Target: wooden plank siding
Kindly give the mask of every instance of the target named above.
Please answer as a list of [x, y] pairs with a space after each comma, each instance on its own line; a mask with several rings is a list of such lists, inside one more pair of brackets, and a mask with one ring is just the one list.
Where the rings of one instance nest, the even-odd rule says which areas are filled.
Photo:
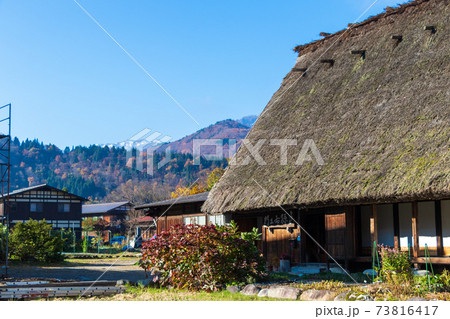
[[412, 227], [413, 247], [413, 255], [416, 259], [418, 257], [420, 252], [418, 251], [420, 250], [419, 243], [419, 231], [418, 210], [418, 204], [416, 201], [412, 203], [412, 223], [411, 221]]
[[441, 201], [437, 200], [434, 202], [435, 214], [435, 219], [436, 235], [436, 239], [437, 243], [436, 252], [437, 256], [443, 256], [444, 254], [443, 239], [442, 233], [443, 235], [442, 226], [442, 214]]
[[372, 204], [371, 207], [370, 225], [371, 243], [370, 242], [371, 246], [372, 253], [373, 255], [373, 247], [374, 243], [378, 244], [378, 221], [377, 208], [376, 204]]
[[292, 229], [292, 232], [287, 231], [286, 228], [270, 228], [264, 226], [262, 231], [263, 237], [263, 252], [265, 252], [265, 256], [268, 263], [274, 265], [272, 263], [274, 259], [279, 259], [283, 254], [289, 256], [292, 263], [300, 263], [300, 258], [298, 243], [294, 242], [299, 233], [299, 228]]
[[336, 214], [325, 214], [326, 243], [326, 248], [328, 252], [333, 258], [340, 259], [345, 259], [346, 255], [345, 252], [346, 234], [346, 213], [340, 213]]
[[400, 249], [400, 233], [399, 214], [399, 208], [398, 203], [394, 203], [393, 206], [393, 216], [394, 236], [394, 246], [396, 249]]

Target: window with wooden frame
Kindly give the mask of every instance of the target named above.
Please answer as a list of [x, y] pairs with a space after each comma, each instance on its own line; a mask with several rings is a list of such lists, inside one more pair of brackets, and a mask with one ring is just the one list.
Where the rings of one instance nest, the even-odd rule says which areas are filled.
[[206, 225], [206, 216], [188, 216], [183, 218], [185, 226], [186, 225], [194, 224], [199, 225]]

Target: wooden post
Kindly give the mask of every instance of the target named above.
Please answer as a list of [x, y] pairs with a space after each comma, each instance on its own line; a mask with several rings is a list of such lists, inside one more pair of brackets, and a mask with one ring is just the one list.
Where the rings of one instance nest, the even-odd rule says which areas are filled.
[[419, 230], [418, 209], [418, 204], [415, 200], [412, 204], [412, 226], [413, 246], [413, 257], [416, 258], [419, 256], [420, 247], [419, 246]]
[[371, 246], [373, 250], [373, 244], [375, 241], [378, 245], [378, 240], [377, 221], [377, 209], [376, 204], [372, 204], [372, 207], [370, 219], [370, 224], [371, 242]]
[[437, 199], [434, 203], [435, 211], [435, 224], [436, 230], [437, 250], [437, 256], [439, 257], [444, 255], [443, 247], [442, 226], [442, 218], [441, 201]]
[[[307, 237], [304, 231], [301, 228], [300, 233], [300, 262], [301, 264], [306, 263], [306, 237]], [[299, 217], [299, 223], [302, 228], [305, 228], [305, 215], [306, 211], [301, 211]]]
[[393, 206], [393, 216], [394, 236], [394, 246], [396, 249], [400, 249], [400, 238], [399, 219], [399, 207], [398, 203], [394, 203]]
[[267, 226], [266, 228], [263, 224], [262, 229], [262, 244], [263, 256], [266, 261], [266, 262], [270, 263], [270, 261], [268, 259], [267, 242], [267, 236], [266, 231], [267, 233]]
[[354, 206], [347, 206], [345, 210], [345, 223], [344, 244], [345, 268], [348, 269], [349, 263], [354, 257], [355, 256], [354, 251], [355, 251], [354, 246], [354, 227], [353, 229], [354, 223]]
[[361, 256], [362, 254], [362, 248], [361, 250], [362, 244], [362, 240], [361, 227], [362, 229], [361, 220], [361, 206], [359, 205], [355, 207], [355, 252], [356, 256]]

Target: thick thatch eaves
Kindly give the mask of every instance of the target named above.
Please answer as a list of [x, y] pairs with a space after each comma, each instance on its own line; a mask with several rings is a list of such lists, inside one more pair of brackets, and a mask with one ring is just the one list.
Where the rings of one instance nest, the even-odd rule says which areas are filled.
[[[246, 138], [254, 145], [261, 139], [267, 140], [258, 152], [267, 164], [262, 166], [253, 159], [246, 165], [241, 165], [249, 155], [248, 149], [241, 146], [234, 158], [236, 165], [229, 165], [224, 175], [211, 191], [201, 210], [212, 213], [247, 211], [285, 206], [313, 207], [353, 203], [450, 198], [449, 128], [450, 124], [450, 84], [449, 3], [444, 0], [419, 1], [409, 3], [360, 23], [343, 35], [343, 31], [311, 44], [298, 47], [299, 57], [293, 69], [285, 78]], [[304, 142], [313, 139], [324, 161], [324, 165], [319, 165], [314, 159], [301, 165], [295, 163]], [[270, 139], [296, 139], [297, 146], [288, 146], [287, 165], [280, 165], [280, 147], [268, 144]], [[363, 57], [350, 51], [365, 51]], [[305, 76], [297, 71], [307, 69]]]

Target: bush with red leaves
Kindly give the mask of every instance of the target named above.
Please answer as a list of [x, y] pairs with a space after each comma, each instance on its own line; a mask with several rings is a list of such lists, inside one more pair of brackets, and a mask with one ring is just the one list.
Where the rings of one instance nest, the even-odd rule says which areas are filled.
[[208, 226], [190, 225], [175, 225], [168, 231], [163, 232], [154, 239], [144, 244], [142, 251], [141, 267], [148, 271], [158, 271], [165, 279], [163, 283], [180, 289], [213, 291], [221, 289], [230, 284], [252, 282], [265, 276], [264, 260], [261, 253], [256, 247], [253, 242], [240, 238], [240, 234], [235, 232], [233, 228], [229, 226], [216, 227], [212, 225]]

